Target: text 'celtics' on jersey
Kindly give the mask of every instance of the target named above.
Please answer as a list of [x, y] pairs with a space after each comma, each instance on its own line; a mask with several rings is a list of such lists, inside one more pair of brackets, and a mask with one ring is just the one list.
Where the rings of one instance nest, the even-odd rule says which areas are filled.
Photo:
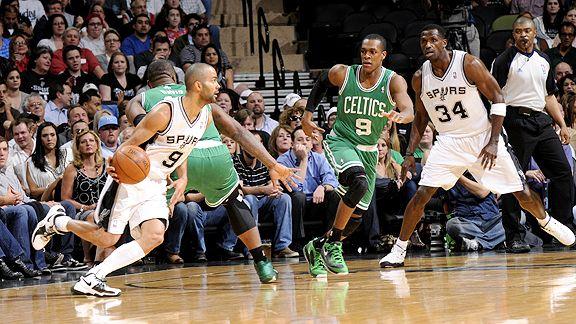
[[373, 87], [367, 89], [362, 86], [360, 82], [360, 72], [362, 67], [359, 65], [353, 65], [348, 67], [344, 83], [340, 89], [337, 110], [337, 118], [334, 125], [333, 130], [334, 135], [345, 138], [355, 145], [375, 145], [388, 120], [385, 114], [394, 108], [395, 104], [391, 97], [389, 89], [391, 80], [394, 75], [394, 71], [381, 67], [380, 77]]

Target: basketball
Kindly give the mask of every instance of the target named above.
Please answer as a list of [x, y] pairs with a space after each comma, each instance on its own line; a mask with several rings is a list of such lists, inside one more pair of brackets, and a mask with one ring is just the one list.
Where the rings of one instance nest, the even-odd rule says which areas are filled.
[[114, 167], [120, 182], [126, 184], [135, 184], [141, 182], [148, 175], [150, 168], [150, 161], [145, 151], [141, 147], [130, 145], [126, 145], [117, 150], [113, 156], [111, 164]]

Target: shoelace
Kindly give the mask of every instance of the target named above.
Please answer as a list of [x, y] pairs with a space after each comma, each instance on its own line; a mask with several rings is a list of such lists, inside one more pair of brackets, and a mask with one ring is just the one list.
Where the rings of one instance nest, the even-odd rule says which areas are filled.
[[333, 260], [340, 263], [344, 261], [342, 254], [342, 249], [340, 244], [326, 244], [327, 250]]

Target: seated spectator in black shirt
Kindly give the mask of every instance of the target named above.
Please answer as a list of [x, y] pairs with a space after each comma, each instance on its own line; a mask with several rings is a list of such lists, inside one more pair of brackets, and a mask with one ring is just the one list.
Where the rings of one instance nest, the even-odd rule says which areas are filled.
[[67, 69], [56, 77], [56, 82], [61, 84], [66, 83], [71, 86], [72, 94], [71, 104], [75, 104], [79, 102], [79, 98], [83, 91], [84, 86], [87, 84], [93, 84], [97, 87], [100, 82], [94, 75], [83, 72], [81, 68], [81, 50], [78, 46], [72, 45], [68, 45], [63, 48], [63, 56]]
[[460, 178], [455, 186], [448, 191], [449, 201], [453, 211], [453, 216], [446, 222], [446, 231], [456, 243], [456, 249], [462, 251], [492, 250], [506, 239], [501, 217], [495, 195], [481, 185], [464, 175]]
[[546, 53], [549, 57], [550, 61], [550, 68], [553, 69], [561, 62], [566, 62], [572, 67], [576, 66], [576, 49], [571, 45], [575, 38], [576, 26], [569, 22], [562, 22], [559, 33], [560, 39], [560, 43], [557, 47], [547, 50]]
[[98, 111], [102, 110], [102, 99], [97, 89], [90, 89], [83, 91], [79, 98], [79, 104], [83, 107], [87, 114], [90, 121], [93, 121], [95, 115]]
[[33, 52], [28, 64], [27, 70], [21, 74], [22, 82], [20, 89], [24, 92], [29, 93], [38, 92], [46, 102], [48, 100], [49, 92], [49, 84], [54, 80], [54, 76], [49, 72], [51, 65], [53, 53], [48, 47], [38, 47]]
[[118, 102], [122, 100], [129, 100], [135, 96], [138, 89], [141, 85], [141, 79], [136, 75], [128, 72], [129, 68], [129, 64], [127, 56], [121, 52], [117, 52], [112, 55], [108, 68], [108, 73], [103, 76], [99, 87], [103, 102], [104, 101], [113, 101]]
[[11, 108], [7, 102], [8, 98], [6, 96], [6, 85], [4, 80], [0, 78], [0, 136], [5, 137], [7, 131], [10, 127], [12, 122], [20, 115], [19, 111], [13, 108]]

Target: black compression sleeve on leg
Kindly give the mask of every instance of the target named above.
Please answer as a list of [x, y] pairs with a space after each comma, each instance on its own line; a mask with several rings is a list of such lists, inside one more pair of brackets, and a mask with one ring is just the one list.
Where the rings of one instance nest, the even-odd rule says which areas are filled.
[[256, 223], [249, 207], [242, 197], [239, 193], [239, 190], [235, 190], [233, 194], [229, 197], [226, 200], [223, 204], [227, 211], [231, 226], [233, 230], [236, 235], [240, 235], [253, 228], [256, 227]]
[[365, 171], [363, 167], [354, 166], [347, 169], [341, 173], [338, 179], [341, 185], [348, 187], [346, 194], [342, 196], [342, 200], [348, 207], [353, 208], [359, 203], [367, 191], [368, 189], [368, 184]]
[[134, 126], [137, 126], [142, 120], [146, 115], [147, 114], [140, 114], [136, 116], [133, 121]]
[[342, 235], [344, 237], [348, 237], [352, 234], [354, 233], [354, 232], [362, 222], [362, 217], [351, 217], [343, 230]]
[[326, 71], [321, 74], [321, 75], [317, 81], [314, 85], [310, 93], [306, 106], [306, 110], [311, 112], [315, 112], [317, 105], [319, 104], [326, 93], [327, 89], [334, 86], [330, 81], [328, 76], [328, 72]]

